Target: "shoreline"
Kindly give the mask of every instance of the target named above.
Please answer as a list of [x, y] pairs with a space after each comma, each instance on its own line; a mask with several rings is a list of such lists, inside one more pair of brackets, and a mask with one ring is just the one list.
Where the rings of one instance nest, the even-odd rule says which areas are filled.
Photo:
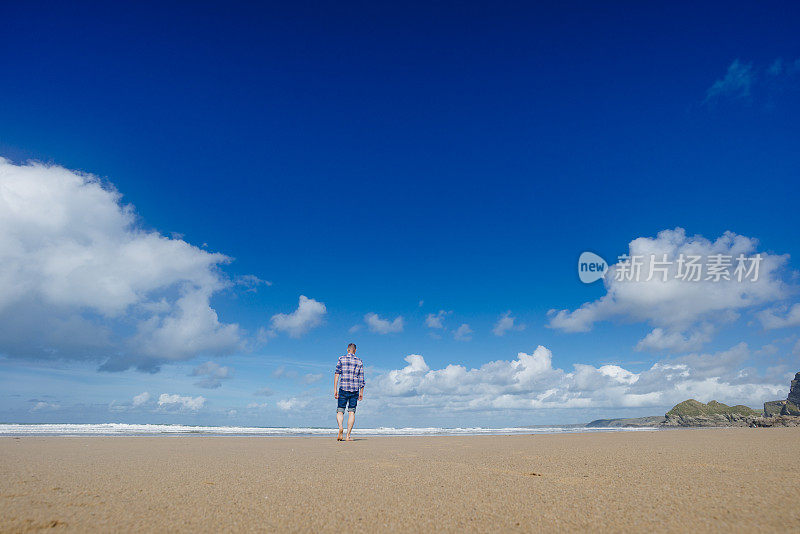
[[[48, 437], [155, 437], [159, 436], [186, 437], [216, 436], [221, 437], [327, 437], [336, 436], [338, 430], [334, 427], [206, 427], [194, 427], [186, 425], [125, 425], [118, 429], [100, 428], [108, 425], [84, 425], [89, 428], [73, 430], [63, 428], [71, 425], [53, 425], [56, 429], [36, 429], [36, 425], [0, 424], [0, 438], [29, 436]], [[500, 436], [551, 435], [608, 432], [642, 432], [664, 430], [659, 427], [591, 427], [571, 426], [516, 427], [502, 428], [417, 428], [411, 427], [397, 428], [396, 427], [353, 429], [353, 436], [416, 437]], [[129, 427], [148, 426], [146, 430]]]
[[686, 432], [681, 429], [638, 432], [456, 436], [360, 436], [351, 444], [323, 436], [256, 439], [252, 436], [127, 436], [0, 436], [0, 531], [34, 531], [51, 525], [64, 531], [130, 530], [191, 532], [284, 530], [333, 532], [342, 530], [345, 519], [352, 528], [409, 532], [433, 529], [450, 532], [557, 530], [634, 531], [744, 531], [781, 532], [800, 529], [800, 510], [796, 506], [796, 476], [800, 469], [800, 428], [714, 428], [712, 432]]

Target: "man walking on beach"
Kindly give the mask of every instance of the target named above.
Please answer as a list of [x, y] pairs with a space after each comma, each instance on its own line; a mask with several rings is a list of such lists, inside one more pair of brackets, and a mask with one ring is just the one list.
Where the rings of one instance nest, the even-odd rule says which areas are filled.
[[351, 441], [351, 432], [354, 425], [357, 402], [363, 399], [363, 392], [365, 384], [363, 368], [363, 362], [355, 355], [357, 346], [353, 343], [349, 343], [346, 354], [339, 357], [334, 376], [334, 396], [338, 401], [337, 413], [338, 431], [337, 441], [343, 440], [343, 422], [345, 407], [349, 411], [346, 440]]

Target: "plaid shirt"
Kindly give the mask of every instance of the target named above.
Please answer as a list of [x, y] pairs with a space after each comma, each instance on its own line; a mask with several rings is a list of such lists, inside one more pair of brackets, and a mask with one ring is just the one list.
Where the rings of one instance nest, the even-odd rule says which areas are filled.
[[365, 382], [363, 368], [363, 364], [361, 359], [352, 354], [348, 353], [339, 357], [336, 367], [335, 374], [341, 375], [339, 385], [340, 389], [347, 391], [357, 391], [365, 386]]

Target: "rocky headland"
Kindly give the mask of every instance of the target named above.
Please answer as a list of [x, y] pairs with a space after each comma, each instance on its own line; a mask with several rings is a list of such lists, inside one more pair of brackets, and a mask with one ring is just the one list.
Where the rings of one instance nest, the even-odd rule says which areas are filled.
[[666, 427], [728, 427], [732, 426], [743, 427], [751, 426], [754, 419], [762, 416], [762, 413], [743, 405], [730, 406], [713, 400], [706, 404], [693, 399], [689, 399], [678, 404], [665, 414], [665, 421], [660, 425]]
[[763, 412], [743, 405], [730, 406], [713, 400], [706, 404], [690, 398], [676, 405], [663, 416], [655, 416], [635, 418], [601, 419], [588, 423], [586, 427], [786, 427], [800, 426], [800, 371], [792, 381], [787, 399], [765, 402]]
[[587, 424], [586, 427], [621, 428], [654, 427], [661, 425], [666, 420], [665, 416], [645, 416], [647, 417], [629, 418], [601, 419], [595, 420]]

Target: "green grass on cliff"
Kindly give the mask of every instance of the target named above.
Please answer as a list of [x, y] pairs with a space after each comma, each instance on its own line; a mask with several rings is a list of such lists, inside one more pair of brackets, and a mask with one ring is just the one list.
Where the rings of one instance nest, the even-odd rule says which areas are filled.
[[761, 412], [742, 405], [731, 406], [712, 400], [707, 405], [694, 399], [689, 399], [678, 404], [668, 411], [666, 415], [687, 416], [698, 416], [722, 414], [761, 415]]

